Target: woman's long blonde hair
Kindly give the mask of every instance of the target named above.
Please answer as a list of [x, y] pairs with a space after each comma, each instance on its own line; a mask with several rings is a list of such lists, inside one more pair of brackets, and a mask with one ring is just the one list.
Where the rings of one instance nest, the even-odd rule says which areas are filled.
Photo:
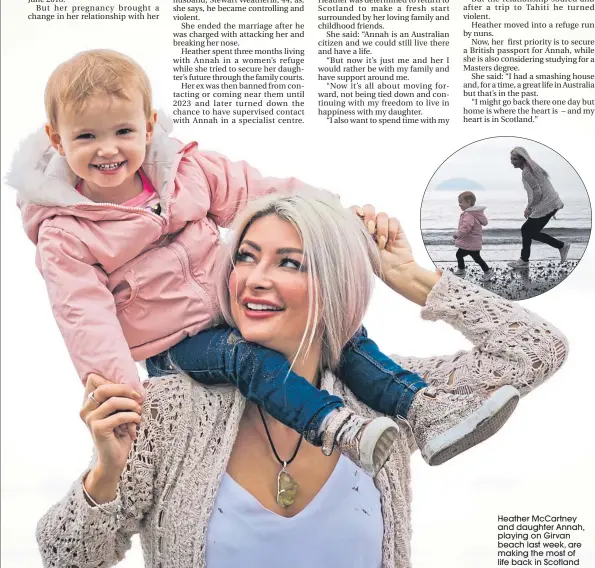
[[549, 178], [549, 174], [538, 164], [532, 159], [526, 149], [522, 147], [516, 147], [511, 150], [511, 154], [514, 154], [523, 158], [527, 168], [539, 179]]

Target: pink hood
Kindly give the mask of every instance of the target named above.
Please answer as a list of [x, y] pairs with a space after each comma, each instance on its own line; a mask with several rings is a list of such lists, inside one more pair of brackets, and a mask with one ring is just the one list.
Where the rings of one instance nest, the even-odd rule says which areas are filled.
[[172, 122], [160, 118], [142, 168], [160, 196], [162, 212], [160, 216], [140, 208], [94, 203], [75, 190], [77, 179], [65, 160], [50, 145], [43, 128], [28, 138], [15, 156], [7, 183], [15, 187], [26, 233], [37, 246], [36, 263], [45, 280], [53, 312], [80, 377], [84, 381], [91, 371], [117, 382], [138, 383], [135, 361], [154, 355], [209, 326], [218, 315], [216, 287], [216, 261], [219, 244], [218, 226], [227, 227], [250, 199], [274, 192], [292, 193], [307, 186], [294, 178], [281, 179], [264, 176], [245, 162], [232, 162], [216, 152], [199, 151], [196, 142], [185, 145], [170, 136]]
[[488, 222], [485, 212], [485, 206], [472, 206], [461, 213], [455, 240], [455, 245], [459, 248], [472, 251], [481, 250], [482, 246], [482, 230], [484, 226], [487, 226]]
[[[18, 191], [17, 203], [21, 210], [24, 227], [28, 237], [37, 244], [39, 229], [45, 220], [57, 216], [75, 216], [92, 220], [104, 218], [107, 209], [115, 213], [114, 206], [106, 206], [92, 202], [77, 191], [75, 186], [79, 179], [72, 171], [68, 165], [65, 158], [61, 156], [50, 146], [45, 130], [41, 128], [30, 136], [22, 143], [13, 160], [6, 182]], [[180, 142], [169, 137], [172, 125], [171, 121], [166, 117], [158, 121], [152, 142], [147, 151], [143, 169], [162, 198], [167, 186], [169, 172], [178, 152], [183, 146]]]

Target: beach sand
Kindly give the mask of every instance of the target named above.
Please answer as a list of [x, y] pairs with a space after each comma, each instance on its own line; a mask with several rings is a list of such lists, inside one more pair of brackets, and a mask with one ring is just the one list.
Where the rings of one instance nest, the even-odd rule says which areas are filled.
[[[488, 281], [482, 281], [483, 272], [474, 262], [466, 259], [467, 272], [463, 278], [479, 285], [509, 300], [522, 300], [537, 296], [555, 287], [567, 277], [574, 269], [579, 261], [568, 261], [561, 265], [558, 261], [531, 261], [529, 269], [515, 270], [511, 269], [506, 262], [488, 262], [495, 275]], [[457, 267], [456, 262], [436, 262], [435, 265], [442, 270], [454, 271]]]

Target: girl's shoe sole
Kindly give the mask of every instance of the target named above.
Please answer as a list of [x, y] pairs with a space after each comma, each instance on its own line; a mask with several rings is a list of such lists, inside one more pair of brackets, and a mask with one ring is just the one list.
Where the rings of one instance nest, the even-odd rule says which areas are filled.
[[422, 454], [424, 458], [431, 466], [440, 465], [478, 444], [486, 440], [498, 431], [512, 414], [518, 403], [520, 396], [519, 392], [514, 387], [507, 385], [498, 389], [482, 406], [460, 423], [428, 442], [423, 449]]
[[375, 419], [367, 425], [363, 432], [360, 442], [360, 462], [365, 472], [374, 477], [384, 465], [389, 457], [394, 443], [399, 431], [398, 425], [391, 419], [387, 417], [381, 417]]

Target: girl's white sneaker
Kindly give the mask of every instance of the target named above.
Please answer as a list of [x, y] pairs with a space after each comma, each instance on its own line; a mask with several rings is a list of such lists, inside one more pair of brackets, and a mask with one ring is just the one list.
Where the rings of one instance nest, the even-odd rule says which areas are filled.
[[389, 457], [400, 427], [391, 419], [387, 417], [380, 417], [373, 419], [364, 418], [347, 408], [343, 407], [331, 415], [322, 435], [322, 450], [325, 455], [330, 455], [335, 447], [359, 466], [368, 474], [373, 477], [379, 472]]

